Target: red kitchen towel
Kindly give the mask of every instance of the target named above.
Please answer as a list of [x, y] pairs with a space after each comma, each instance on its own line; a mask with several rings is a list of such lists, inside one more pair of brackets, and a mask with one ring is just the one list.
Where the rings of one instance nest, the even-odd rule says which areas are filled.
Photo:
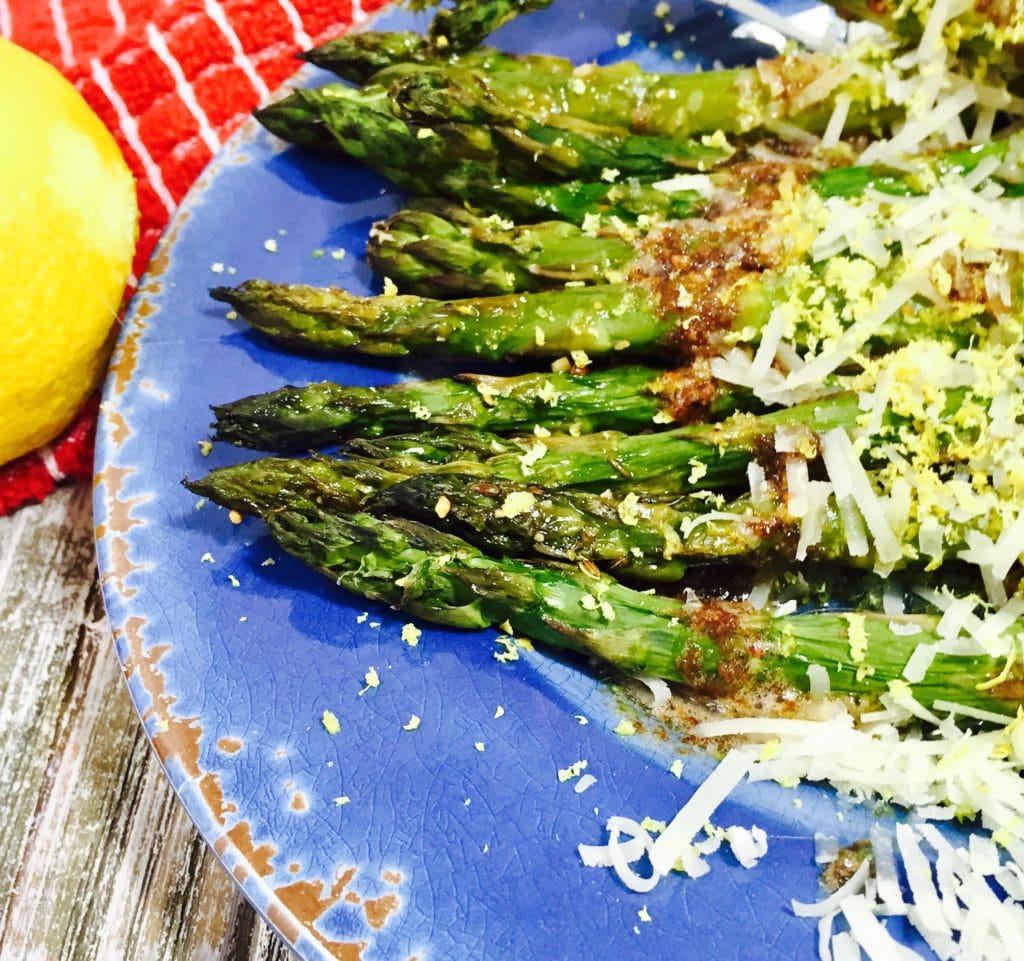
[[[0, 34], [50, 61], [70, 79], [115, 136], [137, 180], [141, 221], [134, 273], [139, 274], [170, 215], [213, 154], [249, 112], [297, 69], [294, 53], [340, 33], [386, 4], [384, 0], [0, 0]], [[61, 480], [89, 478], [98, 401], [94, 398], [66, 434], [45, 448], [0, 467], [0, 515], [44, 498]]]

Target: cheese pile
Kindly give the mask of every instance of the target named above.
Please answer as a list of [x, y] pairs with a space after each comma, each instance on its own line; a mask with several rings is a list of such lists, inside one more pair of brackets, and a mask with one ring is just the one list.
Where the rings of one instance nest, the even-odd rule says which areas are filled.
[[[884, 709], [855, 720], [838, 704], [830, 717], [820, 721], [768, 718], [742, 718], [700, 723], [693, 734], [709, 738], [745, 736], [763, 741], [762, 747], [733, 748], [667, 825], [613, 816], [608, 822], [609, 841], [602, 845], [578, 845], [585, 866], [612, 868], [628, 889], [646, 894], [674, 870], [698, 879], [712, 869], [706, 859], [726, 841], [740, 865], [752, 869], [768, 850], [768, 836], [758, 826], [715, 828], [710, 821], [720, 804], [742, 783], [772, 780], [791, 786], [802, 780], [826, 781], [854, 800], [884, 799], [914, 809], [913, 821], [890, 828], [877, 824], [870, 834], [870, 853], [853, 877], [832, 895], [817, 903], [791, 902], [796, 916], [817, 919], [819, 957], [824, 961], [859, 959], [862, 947], [873, 960], [910, 961], [924, 957], [901, 944], [888, 932], [883, 919], [904, 916], [939, 958], [972, 961], [1013, 959], [1024, 941], [1024, 843], [1018, 834], [1024, 819], [1024, 714], [1007, 719], [946, 705], [941, 719], [919, 705], [906, 690], [886, 697]], [[956, 846], [930, 822], [955, 818], [976, 816], [991, 833], [971, 835], [965, 845]], [[965, 733], [964, 719], [1006, 723], [1004, 728]], [[926, 724], [907, 728], [915, 718], [925, 718]]]
[[[1024, 135], [990, 141], [997, 116], [1024, 117], [1024, 108], [973, 48], [970, 68], [957, 58], [959, 44], [974, 37], [971, 0], [907, 1], [893, 16], [917, 16], [924, 26], [916, 47], [893, 55], [894, 42], [873, 37], [846, 51], [804, 97], [823, 99], [858, 78], [878, 92], [878, 106], [898, 105], [907, 118], [889, 139], [872, 142], [853, 162], [909, 172], [913, 192], [872, 187], [856, 197], [822, 197], [795, 176], [784, 178], [761, 248], [773, 266], [758, 278], [773, 305], [764, 326], [735, 332], [728, 350], [710, 363], [717, 379], [749, 388], [766, 404], [793, 405], [840, 390], [856, 391], [861, 412], [855, 427], [814, 436], [779, 430], [775, 445], [788, 512], [800, 523], [799, 560], [820, 539], [824, 512], [833, 503], [841, 514], [850, 556], [867, 558], [881, 576], [910, 562], [933, 573], [918, 597], [942, 612], [937, 642], [919, 645], [878, 710], [854, 717], [841, 704], [824, 720], [745, 718], [702, 723], [693, 733], [701, 738], [747, 737], [763, 745], [732, 750], [663, 831], [623, 818], [612, 819], [607, 844], [579, 846], [584, 864], [610, 866], [631, 890], [647, 891], [674, 870], [699, 877], [716, 842], [736, 836], [741, 864], [754, 864], [765, 848], [745, 828], [706, 829], [717, 806], [744, 780], [823, 781], [857, 801], [885, 800], [911, 810], [913, 822], [872, 832], [870, 857], [844, 887], [818, 905], [792, 904], [795, 914], [819, 919], [819, 955], [824, 960], [921, 958], [888, 934], [883, 918], [904, 915], [938, 958], [978, 961], [1020, 957], [1024, 932], [1024, 711], [1011, 718], [940, 701], [927, 710], [912, 693], [937, 651], [1004, 658], [1003, 681], [1024, 652], [1024, 598], [1011, 573], [1024, 554], [1024, 203], [1017, 194]], [[985, 596], [958, 596], [942, 584], [943, 565], [953, 561], [977, 567]], [[975, 34], [993, 45], [1024, 42], [1024, 11], [1011, 0], [1008, 25], [998, 33], [981, 26]], [[851, 100], [841, 93], [820, 145], [827, 153], [840, 143]], [[930, 822], [975, 817], [979, 830], [957, 848]], [[959, 165], [928, 159], [928, 152], [977, 144]], [[828, 696], [828, 672], [818, 667], [809, 687], [816, 697]], [[904, 612], [904, 598], [887, 594], [884, 613], [894, 618]], [[750, 470], [753, 499], [768, 481], [757, 465]], [[892, 630], [914, 634], [912, 618]]]
[[[951, 559], [977, 566], [987, 596], [954, 599], [934, 590], [926, 597], [942, 610], [952, 606], [939, 629], [949, 652], [980, 653], [1011, 659], [1021, 652], [1021, 641], [1007, 629], [1022, 612], [1022, 600], [1008, 597], [1006, 578], [1024, 550], [1024, 324], [1020, 254], [1024, 247], [1024, 199], [1009, 196], [1002, 180], [1008, 157], [1017, 157], [1024, 144], [1020, 134], [1008, 142], [1003, 156], [986, 156], [970, 172], [935, 174], [922, 194], [901, 197], [872, 190], [857, 198], [821, 198], [811, 189], [792, 185], [779, 200], [780, 231], [764, 243], [785, 246], [785, 265], [776, 270], [777, 303], [762, 331], [740, 331], [737, 345], [710, 365], [717, 378], [751, 388], [767, 403], [795, 404], [840, 389], [857, 391], [862, 412], [853, 431], [831, 430], [810, 445], [794, 432], [778, 432], [775, 447], [783, 461], [788, 512], [800, 523], [799, 560], [820, 539], [825, 511], [834, 501], [842, 518], [850, 556], [871, 557], [880, 575], [911, 561], [932, 572]], [[754, 498], [765, 482], [755, 467], [751, 484]], [[819, 453], [826, 479], [810, 479]], [[871, 350], [874, 337], [889, 345], [885, 353]], [[907, 679], [920, 680], [921, 659]]]
[[[839, 431], [823, 437], [822, 452], [830, 481], [809, 483], [798, 470], [789, 470], [791, 510], [806, 530], [817, 527], [828, 496], [854, 498], [858, 511], [843, 513], [852, 555], [866, 555], [869, 534], [881, 574], [907, 560], [924, 561], [930, 569], [953, 557], [979, 566], [995, 603], [1007, 600], [1000, 585], [1024, 546], [1024, 389], [1024, 322], [1020, 254], [1024, 249], [1024, 198], [1009, 196], [1000, 176], [1024, 147], [1020, 134], [1007, 143], [1003, 156], [986, 156], [969, 172], [934, 173], [919, 195], [897, 196], [870, 189], [857, 198], [821, 198], [810, 188], [792, 184], [784, 190], [771, 220], [780, 225], [762, 244], [779, 248], [783, 265], [760, 277], [775, 303], [764, 329], [738, 331], [734, 348], [710, 364], [717, 378], [751, 388], [765, 403], [790, 405], [843, 389], [857, 391], [863, 413], [848, 440]], [[889, 349], [877, 354], [871, 346], [879, 338]]]
[[906, 121], [892, 138], [876, 140], [861, 154], [864, 164], [898, 160], [929, 148], [988, 142], [1000, 113], [1016, 117], [1024, 115], [1024, 101], [1008, 93], [1003, 61], [1012, 63], [1024, 39], [1024, 4], [1019, 0], [999, 0], [991, 3], [978, 0], [908, 0], [890, 5], [864, 4], [890, 16], [892, 23], [919, 21], [923, 25], [916, 45], [906, 50], [874, 24], [855, 23], [848, 26], [848, 43], [837, 45], [835, 30], [816, 40], [755, 0], [714, 0], [769, 24], [781, 34], [834, 57], [834, 64], [798, 95], [794, 108], [805, 109], [833, 97], [833, 112], [820, 142], [826, 149], [839, 144], [851, 105], [866, 94], [877, 110], [895, 107], [906, 112]]

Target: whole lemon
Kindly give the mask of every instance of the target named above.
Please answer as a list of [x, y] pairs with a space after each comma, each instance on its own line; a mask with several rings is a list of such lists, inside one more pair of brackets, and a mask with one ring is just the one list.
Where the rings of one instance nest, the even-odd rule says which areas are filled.
[[134, 181], [112, 136], [70, 83], [53, 66], [0, 37], [0, 355], [0, 465], [52, 440], [69, 424], [102, 375], [111, 341], [111, 329], [123, 297], [137, 237], [138, 213]]

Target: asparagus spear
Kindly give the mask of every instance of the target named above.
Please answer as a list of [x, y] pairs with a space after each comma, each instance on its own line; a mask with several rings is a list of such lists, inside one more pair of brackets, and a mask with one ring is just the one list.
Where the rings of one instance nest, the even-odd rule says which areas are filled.
[[362, 161], [406, 191], [423, 195], [440, 195], [506, 214], [521, 222], [554, 218], [580, 223], [588, 216], [617, 217], [631, 223], [641, 216], [669, 219], [690, 215], [699, 196], [691, 192], [669, 193], [631, 178], [612, 182], [579, 180], [562, 183], [541, 183], [543, 172], [532, 164], [532, 156], [512, 155], [522, 174], [522, 183], [510, 178], [500, 169], [494, 137], [479, 128], [449, 125], [439, 130], [413, 127], [392, 115], [381, 90], [358, 91], [334, 83], [315, 90], [297, 90], [278, 101], [254, 112], [257, 118], [269, 131], [295, 144], [344, 154]]
[[[502, 25], [523, 14], [548, 7], [553, 0], [456, 0], [452, 7], [439, 10], [431, 24], [429, 34], [436, 47], [443, 49], [468, 50]], [[438, 6], [438, 0], [408, 0], [407, 5], [416, 11]]]
[[[625, 176], [667, 176], [681, 169], [706, 170], [729, 159], [733, 152], [722, 137], [713, 142], [694, 139], [684, 132], [662, 135], [636, 134], [620, 126], [561, 117], [558, 122], [544, 123], [521, 111], [500, 105], [479, 86], [455, 96], [447, 78], [430, 71], [402, 75], [387, 87], [363, 88], [358, 97], [380, 97], [383, 92], [393, 117], [414, 126], [418, 141], [435, 139], [482, 159], [492, 159], [500, 173], [524, 179], [539, 176], [557, 180], [573, 178], [599, 179], [612, 169]], [[343, 134], [349, 130], [347, 119], [339, 111], [324, 112], [323, 119], [332, 130], [339, 126]], [[332, 84], [329, 101], [344, 99]], [[416, 159], [421, 166], [426, 162], [422, 156]], [[347, 97], [357, 96], [348, 90]]]
[[516, 81], [531, 82], [532, 77], [549, 73], [554, 79], [563, 76], [570, 61], [541, 54], [509, 54], [491, 47], [477, 46], [461, 51], [435, 46], [426, 35], [412, 31], [387, 32], [367, 30], [348, 33], [300, 53], [298, 57], [353, 83], [361, 85], [392, 75], [384, 71], [402, 72], [416, 67], [455, 64], [468, 68], [478, 67], [488, 73], [507, 72], [515, 76]]
[[[772, 617], [743, 605], [718, 602], [695, 604], [630, 590], [608, 576], [569, 567], [490, 558], [459, 539], [411, 521], [381, 519], [362, 513], [342, 517], [315, 507], [268, 512], [263, 518], [281, 547], [351, 591], [396, 606], [431, 621], [456, 627], [479, 628], [508, 622], [514, 631], [533, 639], [601, 659], [623, 672], [661, 677], [711, 695], [733, 694], [773, 684], [807, 690], [809, 663], [827, 667], [832, 693], [876, 696], [901, 677], [903, 666], [919, 642], [938, 641], [935, 617], [913, 617], [922, 632], [910, 637], [893, 632], [891, 625], [902, 618], [828, 612]], [[926, 706], [940, 699], [1013, 714], [1021, 700], [1020, 670], [993, 685], [1004, 665], [995, 658], [939, 653], [913, 694]], [[850, 638], [855, 622], [866, 638], [863, 660], [852, 656]]]
[[548, 7], [553, 0], [458, 0], [453, 8], [443, 8], [436, 13], [429, 29], [429, 35], [436, 46], [453, 48], [457, 50], [468, 50], [504, 24], [521, 15]]
[[633, 435], [610, 431], [576, 436], [556, 434], [549, 437], [485, 438], [474, 450], [464, 447], [461, 437], [450, 438], [443, 432], [352, 440], [344, 451], [379, 461], [382, 466], [400, 473], [427, 473], [422, 462], [449, 463], [451, 472], [462, 470], [466, 461], [476, 460], [483, 465], [472, 472], [482, 479], [501, 479], [548, 489], [579, 488], [599, 493], [609, 490], [623, 497], [630, 493], [649, 499], [664, 499], [698, 490], [726, 489], [746, 484], [746, 468], [758, 449], [774, 450], [774, 433], [779, 427], [800, 428], [823, 432], [835, 427], [853, 428], [859, 411], [856, 395], [845, 393], [761, 415], [737, 414], [717, 424], [690, 425], [654, 434]]
[[[613, 169], [617, 175], [657, 177], [682, 169], [707, 170], [729, 158], [732, 152], [723, 138], [694, 140], [685, 129], [661, 135], [631, 133], [627, 127], [564, 116], [540, 120], [526, 110], [501, 103], [481, 83], [459, 83], [461, 78], [444, 73], [439, 67], [402, 74], [389, 85], [387, 92], [393, 111], [405, 121], [437, 131], [448, 125], [483, 126], [493, 134], [502, 161], [508, 149], [560, 177], [585, 176], [599, 177]], [[513, 173], [523, 172], [522, 164], [509, 164], [501, 168]]]
[[[528, 112], [538, 121], [551, 122], [560, 117], [624, 127], [639, 133], [677, 136], [708, 134], [744, 135], [771, 130], [784, 123], [816, 134], [824, 131], [840, 93], [852, 101], [846, 129], [852, 132], [884, 133], [899, 114], [889, 105], [879, 84], [865, 79], [866, 71], [853, 71], [853, 76], [819, 101], [804, 93], [816, 79], [837, 65], [834, 59], [817, 54], [793, 53], [749, 67], [690, 73], [650, 73], [630, 61], [604, 65], [588, 64], [577, 66], [567, 59], [535, 54], [521, 57], [487, 48], [468, 51], [456, 57], [414, 40], [415, 35], [365, 34], [358, 39], [342, 38], [303, 54], [306, 58], [355, 82], [387, 83], [421, 75], [447, 79], [451, 87], [486, 89], [500, 106]], [[879, 54], [874, 51], [861, 54], [866, 64], [873, 63]]]
[[[345, 445], [344, 452], [371, 459], [398, 474], [436, 473], [443, 464], [447, 473], [467, 470], [470, 463], [481, 464], [471, 472], [483, 479], [503, 479], [550, 489], [570, 487], [663, 499], [698, 490], [724, 489], [745, 483], [747, 463], [756, 458], [765, 459], [770, 472], [775, 469], [777, 431], [785, 430], [788, 444], [799, 443], [802, 456], [813, 461], [818, 447], [815, 437], [837, 428], [855, 433], [861, 413], [858, 392], [837, 390], [830, 395], [758, 415], [740, 411], [719, 422], [688, 425], [652, 434], [625, 434], [611, 430], [588, 434], [502, 436], [473, 430], [440, 428], [413, 434], [354, 438]], [[950, 463], [957, 463], [956, 445], [977, 437], [976, 425], [953, 423], [958, 412], [969, 409], [976, 413], [989, 405], [984, 394], [968, 388], [945, 388], [942, 407], [927, 415], [945, 424], [943, 445], [918, 452], [923, 467], [936, 472], [929, 483], [949, 473]], [[885, 412], [870, 434], [865, 463], [871, 469], [884, 466], [888, 458], [902, 455], [909, 431], [914, 431], [921, 414]], [[971, 527], [948, 523], [945, 540], [953, 554], [967, 543]], [[837, 378], [837, 388], [847, 379]]]
[[528, 226], [517, 226], [499, 218], [478, 216], [459, 205], [441, 200], [425, 200], [412, 203], [372, 229], [367, 247], [367, 259], [376, 273], [393, 279], [403, 291], [431, 297], [509, 293], [544, 289], [570, 282], [601, 282], [618, 273], [635, 258], [634, 245], [618, 236], [596, 235], [565, 221], [548, 221]]
[[405, 295], [358, 297], [339, 289], [251, 280], [233, 288], [212, 288], [211, 296], [232, 305], [247, 322], [266, 335], [294, 348], [329, 353], [352, 350], [386, 356], [408, 356], [428, 351], [436, 355], [498, 360], [516, 356], [561, 356], [578, 349], [593, 357], [622, 351], [640, 355], [671, 348], [677, 317], [661, 316], [652, 293], [643, 287], [622, 284], [453, 301], [436, 301]]
[[[640, 501], [635, 495], [620, 499], [571, 490], [555, 491], [472, 474], [449, 472], [408, 476], [385, 469], [365, 458], [338, 460], [317, 456], [311, 459], [267, 458], [214, 470], [201, 480], [184, 482], [191, 491], [241, 513], [261, 514], [286, 506], [303, 508], [313, 505], [348, 513], [360, 511], [411, 518], [462, 537], [481, 548], [503, 556], [551, 558], [596, 563], [622, 576], [647, 581], [677, 582], [693, 564], [718, 564], [730, 560], [756, 561], [769, 556], [792, 558], [798, 539], [797, 522], [786, 513], [779, 496], [754, 506], [745, 494], [731, 502], [709, 504], [702, 500], [669, 504]], [[838, 560], [864, 568], [872, 558], [850, 558], [839, 514], [833, 503], [826, 514], [822, 537], [809, 554], [816, 560]]]
[[[297, 54], [298, 58], [330, 71], [342, 78], [358, 85], [364, 85], [380, 71], [397, 65], [412, 66], [419, 64], [432, 65], [447, 61], [456, 51], [439, 51], [424, 34], [412, 31], [384, 31], [365, 30], [350, 32]], [[478, 55], [479, 49], [467, 51], [466, 56], [472, 58]]]
[[[616, 79], [616, 93], [623, 94], [622, 80], [636, 69], [628, 67], [570, 69], [567, 62], [559, 85], [550, 73], [528, 78], [524, 72], [495, 74], [493, 83], [482, 69], [449, 64], [394, 70], [379, 75], [381, 82], [387, 85], [393, 108], [401, 117], [422, 125], [454, 122], [515, 127], [526, 134], [534, 125], [550, 124], [571, 131], [575, 124], [596, 124], [625, 130], [642, 129], [647, 136], [660, 135], [676, 138], [716, 133], [735, 135], [762, 127], [773, 109], [746, 86], [737, 90], [737, 81], [748, 82], [755, 68], [739, 68], [733, 71], [672, 75], [673, 83], [663, 82], [661, 98], [686, 96], [691, 104], [674, 106], [672, 122], [650, 119], [646, 112], [646, 91], [626, 88], [626, 101], [612, 104], [600, 81]], [[493, 88], [503, 80], [505, 95], [501, 97]], [[589, 82], [596, 81], [597, 89], [587, 98]], [[571, 100], [577, 107], [573, 110], [566, 105]], [[637, 123], [640, 111], [644, 119]], [[812, 130], [818, 124], [809, 121]]]
[[[485, 479], [472, 475], [427, 473], [413, 477], [384, 489], [371, 503], [372, 512], [404, 516], [457, 535], [497, 556], [552, 558], [571, 562], [586, 561], [614, 572], [616, 576], [645, 581], [678, 582], [693, 564], [718, 564], [735, 559], [754, 562], [770, 557], [791, 557], [799, 535], [796, 523], [786, 515], [780, 504], [760, 504], [756, 510], [745, 495], [715, 508], [699, 502], [670, 504], [604, 496], [572, 490], [552, 491], [507, 481]], [[838, 513], [833, 510], [828, 516], [829, 526], [814, 553], [815, 559], [849, 559]]]
[[389, 471], [365, 459], [338, 460], [318, 455], [304, 459], [265, 458], [215, 469], [203, 478], [182, 481], [187, 489], [224, 507], [246, 514], [256, 516], [288, 506], [297, 509], [322, 508], [336, 512], [354, 513], [382, 490], [407, 479], [407, 475]]
[[[237, 286], [211, 288], [211, 297], [230, 304], [249, 325], [287, 347], [330, 355], [350, 352], [393, 357], [419, 354], [499, 361], [514, 357], [617, 356], [632, 358], [670, 355], [686, 360], [718, 353], [732, 330], [755, 343], [776, 306], [792, 302], [789, 273], [766, 268], [751, 243], [741, 238], [750, 227], [716, 230], [699, 224], [691, 229], [676, 227], [648, 237], [647, 273], [632, 271], [628, 282], [445, 301], [406, 295], [357, 296], [340, 289], [250, 279]], [[972, 289], [983, 302], [951, 325], [948, 314], [928, 302], [912, 300], [882, 323], [873, 340], [891, 347], [927, 337], [966, 344], [988, 326], [984, 290]], [[843, 292], [815, 279], [828, 267], [819, 263], [810, 267], [799, 296], [810, 299], [820, 292], [839, 314], [845, 305]], [[877, 290], [888, 290], [902, 267], [899, 257], [877, 275]], [[797, 328], [792, 341], [796, 346], [816, 334]]]
[[214, 407], [216, 438], [236, 445], [282, 452], [326, 446], [359, 434], [365, 437], [418, 430], [426, 426], [464, 426], [492, 432], [527, 432], [537, 426], [551, 431], [646, 430], [661, 422], [678, 423], [720, 418], [751, 402], [743, 390], [726, 390], [711, 377], [706, 361], [689, 366], [666, 372], [649, 367], [625, 366], [582, 373], [533, 373], [509, 377], [470, 375], [430, 381], [409, 381], [378, 387], [353, 387], [324, 382], [301, 387], [287, 387]]
[[478, 429], [457, 426], [404, 434], [386, 435], [378, 438], [354, 437], [341, 447], [346, 454], [367, 458], [387, 469], [406, 474], [429, 472], [435, 469], [479, 471], [486, 476], [487, 468], [472, 468], [468, 465], [484, 464], [496, 455], [521, 450], [515, 439]]

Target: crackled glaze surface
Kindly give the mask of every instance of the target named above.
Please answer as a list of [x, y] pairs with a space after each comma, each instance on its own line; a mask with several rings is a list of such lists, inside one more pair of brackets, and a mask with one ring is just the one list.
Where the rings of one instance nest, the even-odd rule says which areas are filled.
[[[502, 660], [493, 634], [456, 633], [426, 625], [416, 647], [400, 639], [407, 617], [340, 592], [280, 552], [254, 520], [235, 525], [213, 505], [199, 506], [178, 480], [251, 455], [222, 445], [203, 457], [209, 405], [283, 385], [327, 378], [370, 385], [419, 371], [372, 363], [325, 362], [287, 355], [232, 321], [206, 295], [207, 286], [257, 276], [374, 289], [362, 253], [369, 225], [401, 201], [379, 178], [354, 165], [337, 165], [288, 149], [251, 125], [222, 152], [184, 204], [144, 278], [123, 334], [106, 388], [95, 501], [100, 571], [117, 647], [142, 722], [188, 812], [246, 894], [303, 958], [376, 959], [576, 957], [621, 961], [650, 955], [743, 959], [816, 957], [815, 930], [788, 911], [790, 897], [810, 899], [818, 892], [812, 838], [818, 829], [852, 841], [866, 830], [867, 813], [842, 809], [828, 792], [744, 786], [719, 813], [719, 823], [759, 824], [770, 832], [770, 852], [754, 872], [721, 855], [700, 882], [674, 876], [643, 899], [626, 891], [609, 872], [583, 869], [575, 845], [600, 841], [609, 814], [669, 819], [711, 765], [650, 723], [630, 739], [612, 733], [628, 709], [577, 665], [525, 648]], [[629, 56], [677, 70], [664, 34], [649, 2], [622, 4], [558, 0], [552, 9], [508, 27], [496, 40], [504, 46], [610, 59]], [[729, 39], [734, 23], [710, 7], [672, 8], [687, 64], [748, 60], [765, 49]], [[556, 773], [582, 759], [597, 783], [582, 794]], [[342, 730], [332, 736], [320, 722], [325, 709], [337, 715]], [[681, 780], [667, 771], [677, 755], [686, 761]], [[377, 25], [405, 25], [407, 16], [391, 13]], [[372, 667], [380, 685], [365, 683]]]

